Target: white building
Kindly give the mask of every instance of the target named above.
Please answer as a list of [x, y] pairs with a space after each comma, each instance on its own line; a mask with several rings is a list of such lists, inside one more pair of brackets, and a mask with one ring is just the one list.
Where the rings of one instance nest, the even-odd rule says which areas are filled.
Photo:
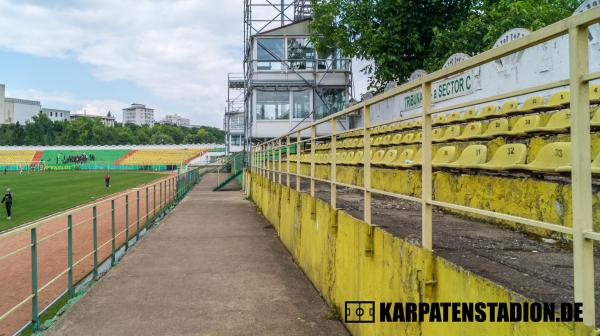
[[70, 116], [70, 111], [66, 110], [53, 109], [47, 108], [42, 108], [41, 111], [44, 114], [51, 120], [54, 121], [68, 121], [71, 119]]
[[166, 115], [164, 119], [160, 122], [163, 124], [169, 124], [178, 126], [183, 127], [190, 127], [190, 119], [186, 118], [184, 118], [176, 114], [172, 115]]
[[0, 83], [0, 124], [13, 124], [19, 122], [20, 124], [24, 124], [32, 119], [32, 117], [40, 113], [41, 109], [41, 103], [37, 101], [5, 97], [5, 86]]
[[130, 107], [123, 109], [123, 124], [130, 123], [138, 125], [154, 125], [154, 109], [147, 108], [144, 104], [133, 103]]
[[101, 119], [100, 120], [104, 126], [110, 127], [114, 127], [115, 125], [115, 118], [116, 117], [112, 116], [110, 110], [106, 116], [93, 115], [85, 114], [71, 114], [70, 117], [71, 120], [82, 118], [99, 119]]

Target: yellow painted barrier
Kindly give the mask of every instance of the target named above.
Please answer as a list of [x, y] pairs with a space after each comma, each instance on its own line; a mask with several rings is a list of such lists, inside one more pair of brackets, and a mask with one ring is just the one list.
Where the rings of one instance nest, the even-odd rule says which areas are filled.
[[[429, 251], [384, 231], [378, 228], [374, 228], [342, 211], [331, 209], [328, 203], [269, 180], [257, 174], [248, 173], [251, 198], [275, 227], [281, 240], [308, 277], [330, 305], [337, 307], [343, 317], [344, 301], [361, 300], [383, 302], [525, 302], [526, 298], [435, 255]], [[551, 322], [544, 323], [524, 322], [469, 322], [455, 323], [445, 322], [435, 323], [426, 321], [406, 323], [346, 323], [353, 335], [502, 335], [506, 336], [527, 335], [592, 335], [592, 331], [579, 323]]]

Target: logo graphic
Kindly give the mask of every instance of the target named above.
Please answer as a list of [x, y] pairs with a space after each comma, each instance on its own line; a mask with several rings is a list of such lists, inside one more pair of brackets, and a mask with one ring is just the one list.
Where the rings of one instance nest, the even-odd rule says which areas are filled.
[[345, 323], [374, 323], [375, 319], [375, 301], [345, 301]]

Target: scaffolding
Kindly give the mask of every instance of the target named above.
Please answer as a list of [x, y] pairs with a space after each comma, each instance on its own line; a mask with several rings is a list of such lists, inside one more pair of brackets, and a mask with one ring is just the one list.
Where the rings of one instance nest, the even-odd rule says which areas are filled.
[[[327, 75], [333, 73], [344, 73], [346, 79], [344, 84], [345, 90], [345, 103], [347, 103], [352, 95], [352, 77], [351, 60], [342, 59], [337, 53], [325, 59], [315, 59], [310, 61], [282, 59], [272, 52], [269, 47], [258, 43], [258, 45], [264, 52], [269, 53], [274, 60], [281, 65], [282, 70], [295, 75], [293, 80], [289, 79], [281, 81], [258, 81], [254, 80], [256, 61], [253, 56], [253, 36], [266, 33], [285, 26], [310, 19], [312, 15], [311, 0], [244, 0], [244, 71], [245, 85], [244, 89], [245, 113], [245, 122], [246, 128], [244, 140], [244, 146], [247, 151], [250, 147], [249, 140], [254, 138], [251, 133], [252, 117], [252, 95], [255, 88], [265, 87], [288, 90], [300, 87], [305, 87], [313, 90], [313, 108], [308, 117], [297, 123], [294, 127], [314, 116], [316, 96], [325, 106], [331, 106], [329, 102], [324, 98], [322, 84]], [[297, 63], [303, 64], [305, 68], [298, 68]], [[326, 108], [330, 110], [338, 110], [333, 108]]]
[[[242, 130], [245, 135], [245, 105], [244, 101], [245, 97], [245, 81], [243, 73], [228, 73], [228, 89], [225, 112], [224, 124], [224, 128], [227, 139], [226, 140], [226, 154], [231, 154], [231, 142], [232, 130]], [[231, 122], [238, 119], [241, 115], [242, 119], [241, 125], [237, 122]]]

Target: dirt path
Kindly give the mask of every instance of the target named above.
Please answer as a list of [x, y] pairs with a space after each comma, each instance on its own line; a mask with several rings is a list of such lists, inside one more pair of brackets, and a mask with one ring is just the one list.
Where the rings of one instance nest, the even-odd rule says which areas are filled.
[[89, 293], [64, 314], [54, 326], [49, 329], [47, 335], [292, 335], [349, 335], [339, 321], [327, 319], [328, 307], [279, 241], [272, 228], [257, 212], [253, 205], [242, 197], [240, 191], [212, 192], [217, 177], [209, 174], [169, 215], [156, 230], [126, 255], [119, 265], [92, 287]]

